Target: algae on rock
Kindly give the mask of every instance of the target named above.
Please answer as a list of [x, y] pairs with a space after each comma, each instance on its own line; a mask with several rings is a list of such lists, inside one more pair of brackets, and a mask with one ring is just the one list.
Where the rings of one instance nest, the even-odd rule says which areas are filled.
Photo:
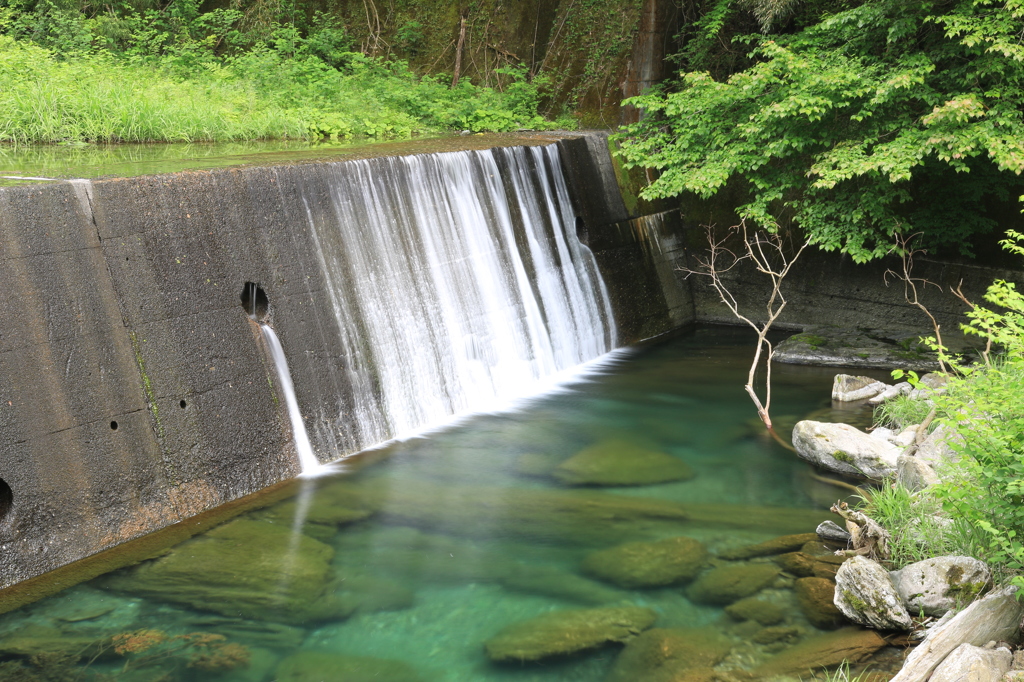
[[700, 576], [689, 588], [687, 592], [688, 597], [695, 602], [711, 604], [729, 604], [752, 595], [771, 584], [780, 573], [780, 569], [773, 564], [763, 563], [748, 563], [717, 567]]
[[166, 555], [102, 579], [107, 588], [229, 616], [294, 623], [342, 618], [350, 614], [355, 606], [335, 596], [331, 587], [330, 563], [335, 551], [330, 546], [301, 534], [293, 546], [293, 535], [289, 527], [239, 518], [180, 545]]
[[730, 652], [731, 644], [729, 640], [717, 632], [703, 628], [668, 629], [656, 628], [644, 632], [628, 643], [616, 661], [605, 682], [676, 682], [684, 671], [694, 668], [709, 668], [719, 663]]
[[632, 606], [609, 608], [550, 612], [529, 620], [513, 624], [505, 628], [484, 644], [489, 659], [496, 661], [536, 661], [552, 657], [565, 655], [598, 647], [610, 643], [626, 642], [651, 626], [656, 619], [656, 614], [650, 609]]
[[703, 544], [691, 538], [681, 536], [654, 542], [632, 542], [590, 554], [583, 561], [582, 568], [586, 573], [624, 588], [660, 587], [685, 582], [693, 579], [705, 564], [708, 554]]
[[624, 440], [613, 439], [598, 443], [582, 450], [553, 469], [553, 476], [561, 482], [572, 485], [643, 485], [691, 479], [694, 474], [688, 465], [679, 459], [663, 452], [646, 448]]

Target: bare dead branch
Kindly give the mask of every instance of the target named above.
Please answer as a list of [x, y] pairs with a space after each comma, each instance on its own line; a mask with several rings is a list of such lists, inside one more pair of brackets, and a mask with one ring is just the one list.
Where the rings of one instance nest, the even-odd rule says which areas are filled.
[[[716, 239], [713, 226], [705, 225], [708, 247], [707, 256], [695, 258], [697, 268], [682, 268], [687, 277], [691, 275], [706, 276], [722, 302], [736, 318], [752, 328], [758, 334], [755, 352], [744, 388], [754, 404], [760, 417], [770, 432], [776, 437], [769, 412], [771, 401], [771, 362], [774, 355], [774, 348], [767, 338], [768, 331], [781, 314], [787, 303], [781, 288], [783, 280], [809, 243], [806, 239], [794, 253], [787, 249], [784, 239], [778, 234], [759, 231], [750, 233], [744, 220], [738, 225], [731, 228], [723, 238]], [[765, 305], [765, 316], [756, 322], [741, 312], [739, 302], [723, 281], [723, 275], [744, 261], [750, 261], [756, 271], [767, 276], [771, 282], [771, 292]], [[765, 398], [762, 402], [755, 388], [755, 376], [763, 357], [766, 367]], [[726, 245], [734, 234], [741, 235], [745, 251], [739, 255]]]
[[887, 269], [883, 276], [885, 286], [889, 286], [889, 278], [893, 277], [903, 282], [905, 300], [910, 304], [920, 309], [929, 319], [935, 333], [935, 338], [938, 349], [938, 360], [941, 372], [947, 372], [947, 367], [945, 361], [945, 347], [942, 340], [941, 327], [934, 316], [926, 306], [920, 301], [918, 289], [918, 285], [925, 289], [930, 285], [941, 291], [941, 286], [924, 278], [916, 278], [912, 276], [914, 257], [918, 254], [925, 254], [926, 250], [913, 248], [913, 243], [922, 233], [916, 233], [906, 237], [901, 234], [895, 236], [896, 244], [890, 252], [894, 252], [901, 257], [901, 272], [897, 272], [891, 269]]
[[[991, 364], [990, 359], [990, 355], [992, 347], [993, 328], [989, 325], [984, 326], [987, 338], [985, 350], [981, 352], [983, 359], [987, 367]], [[950, 292], [962, 301], [972, 310], [977, 310], [977, 305], [970, 301], [962, 291], [963, 281], [961, 279], [956, 289], [950, 286]]]

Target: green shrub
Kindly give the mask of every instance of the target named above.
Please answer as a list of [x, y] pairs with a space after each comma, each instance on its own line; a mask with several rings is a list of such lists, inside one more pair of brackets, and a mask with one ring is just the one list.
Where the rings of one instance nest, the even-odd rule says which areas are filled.
[[[984, 337], [1001, 347], [1001, 354], [978, 369], [960, 368], [963, 376], [950, 381], [947, 394], [936, 398], [937, 410], [946, 415], [944, 422], [960, 436], [954, 446], [960, 456], [959, 462], [947, 471], [944, 480], [933, 492], [945, 508], [987, 534], [987, 557], [1010, 582], [1024, 587], [1024, 484], [1024, 331], [1024, 298], [1011, 283], [997, 281], [989, 288], [985, 299], [1002, 309], [995, 310], [978, 307], [968, 313], [969, 323], [963, 326], [964, 331]], [[1024, 256], [1023, 235], [1011, 231], [1003, 245], [1010, 251]]]

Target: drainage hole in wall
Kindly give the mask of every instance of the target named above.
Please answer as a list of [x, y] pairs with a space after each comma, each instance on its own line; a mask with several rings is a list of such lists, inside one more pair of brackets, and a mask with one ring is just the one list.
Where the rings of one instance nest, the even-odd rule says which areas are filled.
[[179, 405], [181, 409], [185, 409], [187, 407], [187, 403], [183, 398], [181, 401], [180, 399]]
[[2, 479], [0, 479], [0, 522], [2, 522], [10, 511], [13, 504], [13, 492], [9, 485]]
[[575, 219], [575, 231], [578, 240], [585, 245], [588, 245], [589, 241], [587, 228], [585, 222], [581, 216], [577, 216]]
[[110, 423], [110, 427], [113, 431], [118, 429], [118, 422], [116, 421], [111, 421]]
[[252, 282], [245, 282], [240, 298], [242, 306], [248, 316], [257, 322], [261, 322], [266, 318], [269, 304], [268, 298], [262, 287]]

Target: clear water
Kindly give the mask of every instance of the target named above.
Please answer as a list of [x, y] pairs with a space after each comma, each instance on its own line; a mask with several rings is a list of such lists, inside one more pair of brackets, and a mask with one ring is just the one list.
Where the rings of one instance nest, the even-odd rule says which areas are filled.
[[[425, 681], [601, 681], [621, 647], [611, 646], [548, 663], [496, 666], [485, 657], [483, 643], [508, 625], [549, 611], [629, 602], [655, 609], [658, 627], [718, 628], [737, 643], [727, 664], [743, 667], [758, 663], [777, 649], [751, 644], [719, 608], [690, 603], [682, 588], [624, 590], [580, 576], [579, 563], [589, 552], [626, 541], [684, 535], [703, 541], [712, 552], [789, 533], [809, 532], [834, 490], [821, 491], [802, 462], [762, 434], [742, 386], [750, 353], [750, 335], [733, 328], [702, 328], [690, 334], [629, 352], [598, 372], [512, 412], [468, 418], [456, 426], [351, 459], [333, 475], [298, 481], [292, 498], [228, 522], [211, 533], [185, 542], [156, 562], [179, 562], [186, 578], [157, 590], [137, 585], [148, 564], [120, 570], [0, 617], [0, 679], [26, 660], [31, 647], [58, 640], [76, 651], [77, 660], [35, 659], [39, 665], [69, 666], [66, 679], [270, 681], [284, 658], [306, 650], [400, 661]], [[585, 447], [609, 439], [630, 441], [684, 460], [697, 474], [689, 481], [656, 485], [578, 489], [560, 484], [543, 471]], [[779, 365], [775, 370], [774, 415], [783, 423], [828, 408], [833, 370]], [[678, 504], [690, 514], [690, 521], [589, 517], [580, 502], [595, 496], [625, 502]], [[209, 651], [229, 668], [211, 672], [198, 638], [165, 641], [126, 657], [111, 650], [110, 636], [153, 629], [172, 637], [201, 632], [224, 636]], [[776, 585], [760, 595], [787, 607], [787, 623], [814, 632], [795, 606], [791, 590]], [[202, 582], [219, 570], [233, 574], [231, 586], [207, 591]], [[252, 585], [262, 588], [265, 604], [232, 601]], [[330, 563], [328, 579], [311, 579], [315, 562]], [[378, 670], [377, 677], [342, 676], [336, 679], [408, 679]], [[352, 615], [323, 616], [345, 602]], [[212, 560], [203, 545], [217, 542], [219, 553]], [[249, 665], [231, 668], [229, 662], [248, 657]], [[127, 642], [143, 648], [146, 636], [137, 636]], [[231, 534], [244, 526], [247, 539]], [[320, 610], [318, 618], [301, 615]]]

